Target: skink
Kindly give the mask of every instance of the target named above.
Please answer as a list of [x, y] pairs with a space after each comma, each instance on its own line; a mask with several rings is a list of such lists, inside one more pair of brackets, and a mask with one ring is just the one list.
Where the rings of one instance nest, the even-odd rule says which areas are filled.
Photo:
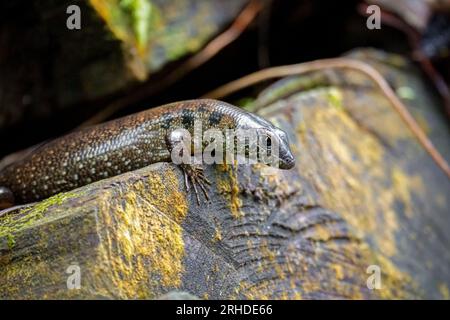
[[[40, 200], [58, 193], [71, 190], [105, 178], [141, 168], [156, 162], [171, 161], [171, 149], [177, 141], [177, 135], [173, 134], [175, 129], [183, 128], [192, 133], [194, 122], [200, 121], [204, 130], [212, 128], [223, 129], [257, 129], [261, 132], [271, 133], [271, 138], [277, 139], [279, 150], [279, 168], [288, 169], [294, 166], [295, 160], [290, 150], [287, 138], [284, 132], [260, 117], [224, 102], [208, 99], [199, 99], [172, 103], [74, 132], [43, 145], [20, 161], [7, 167], [0, 172], [0, 208], [6, 208], [16, 204], [22, 204]], [[203, 183], [207, 181], [198, 167], [182, 166], [186, 182], [190, 180], [194, 187], [198, 199], [196, 184], [200, 185], [207, 197]]]

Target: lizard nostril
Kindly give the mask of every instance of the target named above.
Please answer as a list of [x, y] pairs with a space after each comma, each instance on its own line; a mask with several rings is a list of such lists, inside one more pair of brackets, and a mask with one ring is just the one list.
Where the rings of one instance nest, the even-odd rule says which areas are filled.
[[285, 158], [282, 160], [284, 160], [281, 166], [279, 167], [282, 169], [290, 169], [294, 167], [296, 162], [295, 159], [292, 154], [287, 154]]

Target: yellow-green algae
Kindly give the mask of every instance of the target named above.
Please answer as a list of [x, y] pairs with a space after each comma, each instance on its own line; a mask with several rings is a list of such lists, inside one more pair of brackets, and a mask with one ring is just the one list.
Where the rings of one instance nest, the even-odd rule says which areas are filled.
[[[307, 128], [303, 127], [298, 131], [299, 137], [309, 152], [303, 154], [299, 159], [300, 164], [297, 168], [313, 182], [326, 206], [342, 214], [348, 223], [364, 234], [374, 235], [378, 246], [387, 256], [393, 256], [397, 253], [395, 234], [399, 228], [395, 208], [395, 202], [399, 201], [405, 205], [407, 215], [412, 215], [411, 200], [413, 193], [419, 194], [423, 192], [423, 186], [422, 177], [418, 175], [410, 175], [397, 166], [392, 167], [386, 166], [384, 146], [376, 137], [364, 131], [350, 118], [346, 112], [337, 108], [332, 108], [323, 100], [322, 107], [312, 109], [304, 108], [302, 112]], [[314, 141], [306, 138], [307, 134], [314, 137]]]
[[444, 283], [440, 283], [438, 288], [441, 295], [443, 299], [448, 300], [450, 300], [450, 292], [448, 286]]
[[[303, 123], [308, 123], [307, 127], [302, 124], [297, 132], [298, 140], [302, 142], [303, 150], [308, 150], [299, 157], [298, 169], [300, 174], [304, 175], [313, 183], [326, 207], [340, 213], [348, 223], [358, 231], [360, 237], [364, 238], [369, 235], [374, 239], [379, 249], [386, 257], [374, 254], [373, 258], [383, 265], [384, 270], [388, 270], [393, 282], [399, 283], [403, 280], [410, 280], [409, 276], [399, 271], [387, 257], [392, 257], [397, 254], [396, 233], [399, 228], [395, 203], [400, 202], [404, 205], [406, 214], [411, 217], [414, 213], [411, 203], [412, 194], [421, 194], [424, 190], [424, 185], [421, 176], [407, 173], [397, 166], [387, 166], [385, 160], [385, 148], [377, 138], [369, 132], [362, 130], [346, 112], [340, 108], [331, 108], [336, 104], [327, 98], [318, 96], [316, 102], [316, 108], [302, 108]], [[391, 128], [390, 134], [394, 134], [393, 128], [400, 128], [396, 139], [404, 138], [403, 127], [397, 118], [391, 116], [388, 124], [383, 119], [383, 128], [387, 127]], [[388, 286], [386, 290], [381, 290], [380, 294], [390, 298], [394, 294], [390, 289], [396, 286]]]
[[[312, 182], [320, 198], [320, 205], [341, 214], [357, 233], [356, 237], [362, 239], [372, 239], [376, 244], [375, 248], [368, 245], [363, 241], [349, 244], [343, 247], [327, 240], [333, 236], [328, 228], [316, 227], [314, 231], [314, 239], [326, 242], [328, 248], [342, 256], [354, 258], [351, 266], [335, 262], [322, 266], [319, 275], [315, 267], [303, 262], [301, 255], [295, 260], [303, 266], [303, 273], [287, 261], [280, 265], [283, 269], [282, 275], [290, 279], [292, 289], [301, 288], [300, 297], [309, 297], [318, 291], [354, 299], [364, 298], [363, 291], [368, 275], [365, 270], [370, 263], [380, 266], [382, 273], [382, 289], [369, 292], [374, 296], [388, 299], [418, 297], [421, 293], [409, 274], [399, 269], [395, 264], [393, 259], [398, 253], [396, 235], [400, 227], [397, 219], [399, 202], [407, 217], [412, 218], [416, 212], [412, 200], [425, 191], [423, 179], [420, 174], [406, 172], [400, 164], [392, 166], [387, 164], [388, 151], [384, 145], [385, 141], [392, 145], [401, 140], [411, 140], [411, 134], [393, 111], [389, 103], [378, 91], [366, 89], [363, 96], [353, 89], [346, 89], [322, 83], [323, 87], [298, 94], [288, 99], [287, 103], [302, 105], [301, 111], [292, 115], [297, 126], [297, 140], [302, 143], [294, 143], [294, 152], [299, 160], [297, 167], [299, 174]], [[250, 298], [262, 299], [273, 298], [273, 290], [281, 287], [270, 281], [254, 284], [243, 281], [236, 291]], [[284, 104], [282, 100], [260, 111], [264, 114], [283, 116], [278, 111]], [[335, 261], [332, 252], [317, 250], [316, 254], [317, 260], [323, 254], [325, 258]], [[272, 265], [259, 265], [258, 272], [275, 270], [279, 278], [281, 273]], [[446, 285], [440, 285], [439, 290], [444, 297], [448, 292]], [[357, 83], [367, 83], [362, 75], [358, 73]], [[447, 201], [441, 196], [437, 196], [443, 208]], [[429, 129], [425, 121], [420, 122], [425, 131]], [[268, 92], [262, 101], [269, 99], [272, 92]], [[282, 88], [275, 87], [275, 93], [282, 92]], [[377, 128], [382, 128], [382, 134], [377, 135]], [[347, 277], [354, 278], [349, 282], [344, 282]], [[259, 98], [253, 105], [262, 104]], [[296, 88], [290, 87], [288, 91], [294, 92]], [[309, 268], [314, 269], [314, 274], [309, 273]], [[356, 106], [348, 111], [347, 106]], [[352, 116], [354, 110], [358, 117]], [[269, 261], [273, 255], [268, 253]], [[386, 140], [380, 141], [380, 135]], [[284, 298], [285, 292], [278, 298]]]
[[[178, 288], [181, 284], [181, 277], [184, 270], [183, 266], [184, 246], [181, 223], [187, 212], [188, 205], [184, 194], [179, 191], [178, 178], [171, 168], [165, 172], [163, 177], [157, 172], [150, 172], [146, 183], [139, 181], [118, 196], [110, 194], [102, 203], [102, 208], [99, 213], [102, 223], [100, 227], [104, 229], [102, 245], [99, 249], [99, 260], [105, 262], [97, 266], [98, 260], [91, 265], [94, 275], [100, 279], [106, 278], [102, 281], [110, 281], [120, 298], [154, 298], [154, 292], [149, 292], [149, 288], [156, 288], [160, 286]], [[108, 290], [100, 288], [104, 295], [109, 295]]]
[[220, 227], [216, 226], [215, 228], [215, 232], [214, 236], [213, 241], [222, 241], [222, 233]]
[[[181, 223], [186, 215], [188, 206], [184, 193], [179, 191], [178, 178], [172, 168], [166, 165], [163, 169], [142, 173], [145, 178], [135, 181], [126, 180], [115, 184], [114, 188], [97, 189], [95, 200], [91, 199], [86, 204], [90, 209], [84, 214], [75, 216], [69, 215], [67, 220], [62, 220], [57, 224], [48, 219], [38, 230], [38, 241], [33, 248], [38, 252], [45, 253], [50, 242], [56, 243], [60, 237], [66, 239], [67, 232], [75, 232], [82, 244], [80, 249], [61, 247], [58, 254], [49, 257], [22, 251], [2, 255], [0, 273], [1, 298], [94, 298], [98, 297], [121, 298], [153, 298], [160, 288], [180, 287], [183, 269], [184, 246]], [[62, 203], [69, 195], [52, 198], [36, 209], [32, 215], [35, 219], [23, 221], [21, 232], [29, 225], [33, 226], [41, 220], [54, 218], [45, 214], [47, 208], [52, 204]], [[73, 262], [80, 265], [82, 274], [82, 285], [80, 290], [67, 290], [65, 269]], [[54, 287], [49, 292], [43, 293], [35, 288], [42, 285]], [[94, 231], [99, 236], [99, 241], [90, 242]], [[74, 224], [73, 218], [82, 217], [82, 221]], [[96, 243], [91, 247], [84, 246]]]
[[240, 195], [239, 182], [237, 176], [237, 166], [225, 164], [217, 166], [218, 172], [217, 182], [216, 182], [219, 193], [225, 195], [230, 206], [230, 210], [233, 217], [237, 219], [243, 217], [245, 214], [241, 209], [243, 203]]
[[48, 221], [48, 219], [44, 219], [46, 211], [52, 206], [63, 204], [66, 200], [80, 195], [79, 193], [73, 192], [67, 192], [65, 193], [61, 193], [51, 197], [36, 204], [29, 208], [21, 209], [19, 213], [7, 215], [0, 217], [0, 239], [4, 237], [7, 239], [8, 246], [11, 250], [15, 243], [15, 234], [28, 228]]
[[[307, 259], [294, 248], [288, 249], [290, 258], [277, 266], [284, 271], [284, 277], [291, 282], [290, 290], [274, 281], [267, 281], [253, 285], [242, 283], [240, 290], [246, 297], [254, 299], [268, 299], [273, 298], [273, 291], [282, 286], [291, 298], [310, 298], [322, 292], [326, 292], [330, 297], [335, 296], [349, 299], [382, 298], [388, 299], [411, 298], [410, 293], [404, 289], [405, 285], [412, 283], [411, 277], [397, 269], [389, 259], [379, 255], [375, 255], [369, 247], [361, 243], [355, 243], [349, 244], [344, 247], [330, 243], [326, 250], [315, 249], [313, 260]], [[382, 290], [374, 290], [369, 293], [365, 287], [368, 275], [365, 270], [369, 262], [379, 265], [382, 271]], [[351, 265], [340, 262], [342, 255], [353, 260]], [[275, 267], [271, 264], [266, 266], [268, 270]], [[319, 269], [314, 261], [321, 265]], [[324, 261], [331, 261], [325, 265]], [[276, 271], [279, 278], [280, 271]], [[284, 279], [280, 278], [278, 282]]]
[[[237, 298], [239, 293], [248, 299], [296, 299], [311, 298], [322, 292], [326, 292], [330, 297], [335, 296], [352, 299], [363, 299], [362, 289], [365, 285], [367, 276], [363, 270], [358, 270], [358, 266], [369, 260], [368, 251], [361, 248], [359, 244], [349, 244], [346, 249], [340, 248], [334, 252], [342, 252], [345, 257], [355, 257], [355, 266], [341, 265], [335, 262], [323, 264], [326, 260], [335, 260], [333, 250], [325, 251], [316, 248], [313, 257], [307, 257], [293, 245], [289, 245], [285, 250], [275, 250], [270, 248], [267, 242], [263, 241], [260, 245], [255, 247], [252, 243], [248, 243], [249, 254], [263, 257], [258, 272], [268, 274], [275, 272], [276, 277], [253, 283], [243, 280], [230, 298]], [[354, 280], [350, 282], [343, 281], [347, 273]], [[374, 292], [374, 297], [378, 297], [378, 292]], [[317, 268], [315, 262], [322, 267]]]
[[[416, 287], [410, 276], [396, 267], [391, 258], [397, 254], [396, 234], [400, 227], [397, 220], [397, 203], [401, 203], [407, 216], [412, 217], [415, 212], [411, 201], [415, 196], [424, 192], [424, 184], [420, 175], [407, 173], [398, 165], [390, 167], [386, 163], [386, 148], [374, 133], [355, 121], [347, 107], [359, 96], [354, 91], [337, 87], [325, 87], [294, 95], [287, 100], [290, 105], [302, 105], [301, 111], [290, 116], [296, 117], [297, 133], [296, 139], [299, 150], [293, 150], [298, 156], [297, 171], [312, 183], [319, 197], [320, 205], [341, 214], [345, 220], [352, 226], [357, 238], [365, 239], [369, 238], [376, 242], [377, 252], [362, 242], [350, 245], [345, 249], [349, 252], [343, 255], [351, 257], [358, 253], [357, 264], [361, 265], [360, 275], [362, 283], [366, 280], [365, 268], [370, 264], [379, 264], [383, 273], [383, 289], [373, 292], [374, 296], [389, 298], [408, 297], [410, 293], [404, 287]], [[357, 109], [359, 113], [377, 114], [377, 117], [366, 117], [367, 121], [375, 119], [372, 127], [383, 127], [383, 133], [390, 142], [411, 138], [411, 134], [393, 111], [388, 102], [381, 98], [379, 92], [365, 92], [365, 101], [370, 102], [370, 107]], [[303, 298], [318, 290], [332, 291], [337, 289], [340, 294], [355, 299], [362, 298], [360, 286], [343, 285], [341, 279], [346, 277], [346, 266], [334, 263], [325, 268], [327, 283], [311, 277], [306, 274], [296, 274], [297, 278], [307, 282], [301, 284]], [[285, 116], [276, 111], [285, 104], [281, 102], [262, 110], [263, 115]], [[314, 234], [316, 238], [325, 241], [331, 236], [329, 229], [317, 227]], [[264, 290], [252, 288], [252, 297], [260, 298]], [[342, 252], [343, 247], [336, 247], [336, 252]]]
[[[72, 191], [54, 196], [16, 214], [5, 216], [0, 219], [0, 228], [5, 236], [16, 243], [16, 238], [25, 241], [32, 241], [32, 251], [25, 249], [4, 251], [0, 258], [0, 298], [39, 299], [62, 297], [69, 298], [78, 296], [79, 292], [67, 290], [66, 283], [67, 276], [64, 272], [74, 254], [70, 248], [59, 247], [60, 254], [56, 255], [44, 256], [51, 240], [66, 237], [65, 233], [60, 230], [61, 226], [67, 223], [60, 219], [66, 212], [59, 210], [59, 206], [64, 206], [65, 201], [82, 195], [83, 191]], [[45, 293], [35, 289], [44, 283], [54, 288], [50, 291]], [[29, 234], [26, 239], [21, 236]], [[57, 209], [55, 212], [53, 206]]]
[[255, 99], [251, 97], [245, 97], [240, 99], [234, 103], [235, 105], [240, 107], [246, 110], [251, 111], [253, 107], [253, 102], [254, 104]]
[[154, 12], [156, 9], [152, 2], [147, 0], [119, 0], [119, 6], [130, 13], [131, 17], [131, 23], [133, 32], [134, 32], [138, 49], [142, 53], [140, 54], [145, 54], [147, 45], [148, 45], [150, 28], [152, 24], [152, 19], [156, 19]]

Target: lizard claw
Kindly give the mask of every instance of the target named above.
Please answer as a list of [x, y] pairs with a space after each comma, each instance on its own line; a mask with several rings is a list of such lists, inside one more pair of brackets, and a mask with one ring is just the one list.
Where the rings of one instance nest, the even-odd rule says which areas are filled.
[[192, 165], [186, 164], [179, 165], [183, 171], [184, 177], [185, 182], [186, 192], [189, 192], [190, 188], [190, 184], [191, 182], [196, 196], [197, 204], [200, 205], [200, 200], [199, 193], [197, 185], [205, 196], [206, 201], [210, 200], [207, 189], [206, 185], [211, 185], [211, 183], [204, 175], [203, 168], [199, 166]]

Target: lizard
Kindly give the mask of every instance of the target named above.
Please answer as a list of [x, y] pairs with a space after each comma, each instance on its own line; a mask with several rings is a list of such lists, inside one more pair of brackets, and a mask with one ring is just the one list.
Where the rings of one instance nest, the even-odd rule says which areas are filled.
[[[276, 140], [278, 148], [278, 168], [283, 169], [294, 168], [295, 160], [290, 148], [286, 133], [261, 117], [225, 102], [211, 99], [198, 99], [171, 103], [107, 122], [75, 131], [42, 145], [19, 161], [11, 164], [0, 171], [0, 208], [9, 208], [17, 204], [24, 204], [41, 200], [61, 192], [69, 191], [96, 181], [131, 171], [159, 162], [171, 162], [171, 151], [184, 142], [180, 130], [184, 129], [192, 134], [194, 121], [201, 121], [203, 129], [215, 128], [223, 130], [228, 129], [257, 129], [258, 134]], [[199, 204], [198, 185], [208, 200], [206, 185], [210, 183], [203, 174], [203, 168], [197, 164], [183, 163], [179, 165], [183, 171], [186, 190], [189, 191], [190, 181], [193, 186]]]

